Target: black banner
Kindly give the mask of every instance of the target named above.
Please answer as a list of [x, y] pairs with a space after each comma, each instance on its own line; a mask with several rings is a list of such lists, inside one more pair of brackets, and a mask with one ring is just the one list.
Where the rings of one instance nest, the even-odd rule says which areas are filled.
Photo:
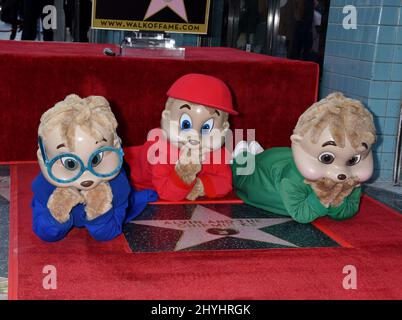
[[210, 0], [117, 0], [93, 0], [92, 28], [99, 29], [124, 30], [138, 30], [161, 31], [182, 33], [207, 34]]

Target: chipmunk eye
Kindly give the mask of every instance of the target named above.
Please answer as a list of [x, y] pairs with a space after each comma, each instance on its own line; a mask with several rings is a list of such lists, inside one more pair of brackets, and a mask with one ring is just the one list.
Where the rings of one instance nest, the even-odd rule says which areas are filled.
[[103, 152], [99, 152], [101, 153], [95, 154], [97, 155], [92, 158], [92, 166], [95, 167], [100, 164], [103, 158]]
[[334, 154], [333, 154], [329, 152], [325, 152], [321, 154], [320, 154], [319, 158], [318, 156], [319, 161], [325, 164], [330, 164], [334, 161], [335, 157]]
[[206, 134], [210, 133], [214, 125], [214, 118], [213, 120], [212, 118], [208, 120], [202, 125], [201, 130], [201, 134]]
[[356, 155], [354, 156], [347, 161], [347, 165], [349, 166], [353, 166], [360, 162], [361, 158], [361, 155]]
[[192, 122], [191, 118], [188, 114], [184, 113], [181, 117], [179, 122], [180, 124], [180, 128], [183, 130], [188, 130], [192, 128]]
[[74, 158], [70, 157], [62, 157], [60, 160], [63, 166], [68, 170], [72, 171], [76, 170], [79, 166], [79, 164]]

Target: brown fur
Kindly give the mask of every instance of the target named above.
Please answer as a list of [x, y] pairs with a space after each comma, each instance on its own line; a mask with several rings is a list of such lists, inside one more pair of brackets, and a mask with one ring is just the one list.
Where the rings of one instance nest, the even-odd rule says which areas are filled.
[[60, 127], [60, 132], [62, 137], [66, 142], [68, 147], [73, 151], [74, 147], [75, 129], [79, 125], [83, 130], [96, 139], [101, 139], [101, 134], [93, 126], [94, 123], [106, 128], [115, 134], [115, 145], [121, 143], [116, 133], [117, 122], [108, 102], [104, 97], [98, 96], [90, 96], [83, 99], [73, 93], [51, 108], [42, 115], [38, 133], [41, 136], [46, 136], [48, 132], [56, 127]]
[[111, 188], [108, 182], [103, 182], [94, 188], [87, 191], [80, 191], [84, 198], [86, 206], [85, 207], [85, 211], [87, 215], [87, 220], [92, 220], [102, 215], [108, 211], [112, 208], [112, 204], [113, 196]]
[[184, 164], [184, 165], [179, 162], [178, 161], [175, 167], [175, 170], [177, 174], [181, 179], [183, 182], [189, 185], [194, 181], [198, 172], [201, 171], [201, 164], [192, 164], [194, 163]]
[[176, 163], [175, 170], [177, 174], [181, 179], [185, 183], [190, 185], [196, 178], [196, 175], [200, 172], [202, 168], [201, 162], [201, 150], [187, 149], [183, 147], [178, 162]]
[[313, 190], [323, 205], [328, 208], [329, 206], [336, 207], [342, 204], [344, 198], [348, 196], [359, 183], [359, 179], [353, 177], [348, 179], [343, 182], [338, 182], [333, 180], [329, 178], [322, 178], [316, 181], [306, 180], [304, 182], [312, 187]]
[[358, 178], [354, 178], [352, 177], [342, 184], [342, 189], [340, 193], [334, 199], [331, 204], [332, 207], [336, 207], [340, 206], [343, 202], [344, 198], [345, 198], [350, 195], [354, 188], [360, 185], [360, 180], [359, 182]]
[[205, 195], [204, 187], [202, 181], [198, 178], [196, 178], [196, 182], [193, 187], [193, 188], [189, 194], [187, 195], [186, 199], [192, 201], [196, 200], [199, 197], [201, 197]]
[[51, 195], [48, 200], [47, 206], [50, 211], [52, 215], [58, 222], [63, 223], [69, 220], [71, 210], [78, 204], [84, 202], [84, 199], [78, 190], [71, 188], [56, 188]]
[[328, 127], [336, 143], [340, 147], [344, 147], [346, 137], [353, 147], [359, 150], [363, 150], [362, 143], [366, 143], [367, 145], [371, 145], [375, 142], [376, 138], [375, 128], [372, 115], [363, 105], [360, 101], [347, 98], [340, 92], [336, 92], [319, 101], [306, 110], [300, 118], [294, 130], [294, 134], [303, 136], [312, 129], [311, 140], [314, 144], [317, 142], [323, 130]]

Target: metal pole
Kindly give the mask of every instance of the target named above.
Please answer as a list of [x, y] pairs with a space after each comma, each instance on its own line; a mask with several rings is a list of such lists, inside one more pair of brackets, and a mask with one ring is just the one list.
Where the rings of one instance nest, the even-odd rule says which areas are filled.
[[393, 182], [394, 186], [400, 186], [400, 181], [402, 154], [402, 102], [401, 105], [401, 109], [399, 122], [397, 140], [395, 156], [394, 163], [393, 178]]
[[278, 0], [274, 0], [273, 3], [273, 16], [272, 35], [272, 42], [271, 51], [272, 49], [271, 55], [275, 56], [277, 55], [278, 39], [279, 22], [280, 18], [280, 1]]
[[267, 49], [266, 54], [271, 55], [273, 55], [274, 30], [275, 16], [275, 1], [273, 0], [267, 0], [267, 10], [266, 31], [266, 35], [267, 43], [266, 47]]
[[236, 21], [238, 24], [238, 15], [236, 19], [236, 14], [240, 14], [239, 13], [236, 9], [240, 0], [233, 1], [227, 0], [228, 6], [228, 16], [227, 31], [226, 46], [231, 47], [235, 47], [235, 27]]

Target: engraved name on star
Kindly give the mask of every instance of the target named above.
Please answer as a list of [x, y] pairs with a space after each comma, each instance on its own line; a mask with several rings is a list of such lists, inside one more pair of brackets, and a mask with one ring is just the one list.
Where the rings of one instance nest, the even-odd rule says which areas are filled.
[[132, 221], [131, 223], [177, 230], [182, 231], [181, 237], [177, 243], [174, 251], [177, 251], [196, 246], [207, 242], [226, 237], [236, 238], [276, 244], [291, 247], [298, 247], [293, 244], [259, 229], [266, 227], [284, 223], [293, 220], [289, 218], [253, 218], [233, 219], [198, 204], [193, 212], [192, 216], [190, 220], [142, 220]]
[[185, 21], [188, 22], [188, 20], [184, 3], [184, 0], [151, 0], [150, 4], [145, 15], [144, 20], [145, 20], [154, 15], [163, 9], [167, 7], [168, 7], [173, 11]]

